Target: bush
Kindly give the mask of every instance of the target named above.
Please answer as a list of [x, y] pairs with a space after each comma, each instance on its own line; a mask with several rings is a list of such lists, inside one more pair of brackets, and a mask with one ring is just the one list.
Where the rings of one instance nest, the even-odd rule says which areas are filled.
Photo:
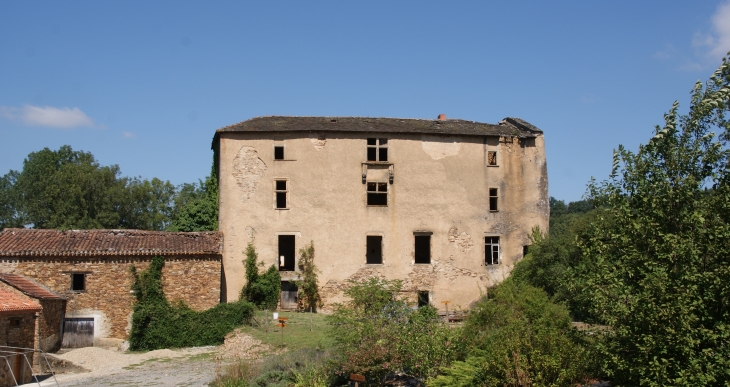
[[545, 291], [508, 280], [491, 290], [488, 296], [479, 301], [466, 320], [462, 338], [470, 343], [469, 354], [464, 361], [455, 361], [450, 367], [442, 369], [443, 374], [431, 379], [427, 385], [436, 387], [457, 386], [572, 386], [586, 379], [589, 371], [588, 353], [581, 337], [571, 326], [567, 309], [561, 305], [552, 303]]
[[381, 385], [393, 374], [404, 374], [418, 378], [426, 378], [435, 375], [440, 367], [448, 365], [460, 352], [462, 341], [457, 340], [458, 330], [453, 330], [439, 320], [435, 309], [431, 307], [423, 307], [417, 310], [412, 309], [399, 295], [401, 287], [400, 281], [390, 281], [372, 278], [364, 282], [350, 282], [345, 293], [352, 300], [345, 305], [338, 305], [330, 320], [333, 335], [344, 357], [339, 368], [339, 373], [345, 375], [351, 372], [365, 375], [369, 383]]
[[313, 311], [322, 307], [323, 303], [319, 291], [318, 280], [317, 276], [318, 270], [314, 262], [314, 246], [312, 241], [309, 246], [300, 249], [300, 254], [299, 267], [303, 278], [297, 282], [298, 290], [298, 297], [304, 310], [309, 310]]
[[248, 301], [252, 303], [261, 309], [276, 309], [279, 300], [281, 288], [281, 278], [278, 270], [274, 265], [270, 266], [264, 274], [259, 274], [258, 269], [260, 264], [257, 260], [257, 254], [253, 245], [249, 243], [246, 250], [246, 259], [244, 262], [246, 274], [246, 283], [241, 291], [240, 299]]
[[194, 311], [181, 302], [176, 305], [170, 305], [162, 291], [162, 269], [164, 265], [164, 257], [155, 256], [148, 269], [138, 274], [134, 265], [131, 270], [134, 277], [133, 289], [137, 301], [134, 307], [132, 318], [132, 326], [129, 337], [130, 350], [149, 350], [195, 346], [216, 345], [223, 343], [225, 335], [240, 325], [250, 322], [253, 312], [253, 305], [247, 302], [225, 303], [204, 311]]

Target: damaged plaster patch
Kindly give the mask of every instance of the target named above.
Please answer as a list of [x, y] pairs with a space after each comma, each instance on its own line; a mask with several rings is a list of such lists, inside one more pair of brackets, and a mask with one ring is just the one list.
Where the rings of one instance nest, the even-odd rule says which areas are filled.
[[253, 227], [249, 226], [247, 226], [245, 230], [248, 237], [248, 241], [249, 243], [253, 243], [255, 238], [255, 231]]
[[256, 149], [249, 146], [243, 146], [236, 155], [233, 161], [233, 167], [234, 171], [232, 174], [241, 192], [241, 199], [244, 203], [249, 201], [257, 189], [259, 181], [267, 169], [266, 164], [259, 158]]
[[324, 148], [326, 144], [326, 138], [325, 134], [321, 133], [323, 134], [314, 135], [314, 134], [310, 135], [310, 140], [312, 143], [315, 149], [318, 151]]
[[448, 238], [449, 242], [457, 247], [461, 252], [466, 254], [470, 251], [473, 246], [473, 242], [472, 238], [466, 231], [459, 233], [457, 227], [452, 227], [448, 233]]
[[434, 160], [439, 160], [449, 156], [454, 156], [459, 153], [461, 145], [461, 137], [449, 137], [445, 137], [429, 135], [422, 135], [421, 137], [423, 150]]
[[365, 266], [359, 269], [353, 274], [343, 281], [338, 281], [331, 279], [320, 289], [320, 293], [324, 301], [340, 294], [349, 287], [349, 282], [352, 281], [360, 283], [372, 278], [385, 279], [381, 267]]

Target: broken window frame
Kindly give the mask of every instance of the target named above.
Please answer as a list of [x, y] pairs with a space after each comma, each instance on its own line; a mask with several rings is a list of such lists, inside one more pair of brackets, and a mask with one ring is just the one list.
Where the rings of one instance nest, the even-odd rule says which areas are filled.
[[87, 289], [87, 273], [70, 273], [70, 285], [69, 289], [73, 292], [85, 292]]
[[494, 151], [487, 151], [487, 166], [491, 167], [495, 167], [499, 166], [498, 161], [498, 153], [495, 149]]
[[[289, 179], [274, 179], [274, 208], [277, 210], [286, 210], [290, 209], [289, 204]], [[280, 200], [283, 196], [284, 204], [283, 208], [280, 205]], [[281, 184], [279, 183], [283, 183], [283, 190]]]
[[285, 160], [285, 147], [282, 145], [274, 145], [274, 160], [276, 161]]
[[489, 199], [489, 211], [492, 212], [498, 212], [499, 210], [499, 192], [498, 188], [493, 187], [489, 188], [488, 187]]
[[388, 151], [388, 138], [367, 138], [367, 160], [373, 162], [388, 162], [389, 158]]
[[388, 207], [388, 182], [379, 182], [367, 181], [366, 184], [366, 200], [367, 206], [380, 207]]
[[[383, 235], [366, 235], [366, 265], [383, 265]], [[371, 248], [373, 248], [377, 246], [377, 255], [375, 250], [371, 253]]]
[[501, 261], [500, 237], [492, 235], [485, 236], [484, 263], [485, 266], [491, 266], [500, 265]]
[[[432, 259], [432, 248], [431, 244], [432, 236], [432, 232], [414, 232], [414, 264], [431, 264]], [[427, 241], [427, 245], [423, 242], [425, 237]], [[425, 247], [426, 252], [422, 251]], [[421, 242], [419, 245], [419, 239]]]

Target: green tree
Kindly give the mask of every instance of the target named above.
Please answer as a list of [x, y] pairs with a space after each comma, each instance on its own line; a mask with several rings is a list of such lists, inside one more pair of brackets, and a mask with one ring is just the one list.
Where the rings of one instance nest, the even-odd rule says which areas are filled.
[[246, 278], [246, 282], [241, 291], [240, 299], [248, 301], [252, 303], [261, 309], [275, 309], [279, 300], [281, 288], [281, 278], [278, 270], [273, 264], [262, 274], [259, 273], [259, 266], [264, 264], [257, 261], [257, 254], [252, 243], [249, 243], [245, 252], [246, 256], [244, 263]]
[[11, 172], [1, 177], [0, 178], [0, 231], [5, 228], [12, 227], [22, 227], [25, 223], [23, 215], [18, 209], [17, 190], [14, 189], [15, 182], [17, 179], [17, 171], [9, 171]]
[[584, 271], [584, 279], [592, 304], [593, 313], [611, 327], [607, 341], [599, 347], [604, 355], [604, 366], [614, 386], [727, 386], [730, 378], [730, 243], [730, 176], [728, 144], [730, 125], [726, 117], [730, 101], [730, 63], [724, 58], [723, 63], [704, 86], [699, 81], [693, 90], [689, 112], [685, 115], [678, 115], [678, 103], [666, 114], [663, 127], [656, 126], [654, 137], [635, 154], [621, 147], [614, 153], [614, 166], [609, 179], [601, 183], [591, 182], [588, 192], [599, 208], [597, 217], [578, 240], [581, 253], [593, 262], [592, 269]]
[[218, 229], [218, 185], [215, 168], [215, 163], [213, 169], [204, 182], [190, 184], [188, 183], [181, 186], [174, 200], [174, 206], [173, 210], [172, 221], [168, 229], [170, 231], [213, 231]]
[[299, 266], [301, 274], [300, 279], [297, 283], [298, 289], [298, 297], [302, 302], [305, 310], [315, 310], [322, 307], [322, 300], [320, 295], [317, 275], [318, 271], [314, 262], [314, 248], [313, 241], [310, 241], [310, 245], [306, 246], [299, 251], [300, 255]]

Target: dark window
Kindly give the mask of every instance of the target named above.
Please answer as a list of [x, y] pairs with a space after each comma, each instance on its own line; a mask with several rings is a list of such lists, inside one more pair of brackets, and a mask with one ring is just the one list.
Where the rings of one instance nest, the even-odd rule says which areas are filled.
[[284, 160], [284, 147], [282, 146], [275, 146], [274, 149], [274, 159], [277, 160]]
[[74, 291], [85, 291], [86, 289], [86, 283], [85, 279], [86, 275], [83, 273], [72, 273], [71, 276], [71, 290]]
[[431, 256], [430, 251], [430, 235], [415, 235], [415, 263], [420, 264], [429, 264]]
[[11, 318], [10, 321], [10, 327], [13, 328], [19, 328], [21, 324], [21, 319], [19, 318]]
[[287, 180], [275, 180], [276, 204], [276, 209], [284, 209], [288, 208], [287, 204], [287, 197], [288, 193], [287, 186]]
[[367, 182], [367, 205], [376, 206], [387, 206], [387, 192], [388, 184], [379, 182]]
[[497, 164], [497, 152], [495, 151], [488, 151], [487, 154], [487, 165], [492, 166], [496, 166]]
[[279, 266], [279, 271], [295, 271], [295, 235], [279, 235], [278, 238]]
[[529, 252], [529, 245], [524, 245], [523, 248], [523, 257], [525, 257]]
[[379, 161], [384, 162], [388, 161], [388, 150], [387, 146], [388, 140], [387, 138], [367, 138], [367, 157], [368, 161]]
[[366, 239], [367, 246], [366, 259], [366, 264], [382, 264], [382, 236], [367, 236]]
[[430, 304], [429, 299], [429, 292], [427, 291], [418, 291], [418, 306], [419, 308]]
[[485, 237], [485, 265], [496, 265], [500, 263], [499, 238], [500, 237]]
[[489, 210], [492, 211], [498, 211], [498, 189], [496, 188], [490, 188], [489, 191]]

